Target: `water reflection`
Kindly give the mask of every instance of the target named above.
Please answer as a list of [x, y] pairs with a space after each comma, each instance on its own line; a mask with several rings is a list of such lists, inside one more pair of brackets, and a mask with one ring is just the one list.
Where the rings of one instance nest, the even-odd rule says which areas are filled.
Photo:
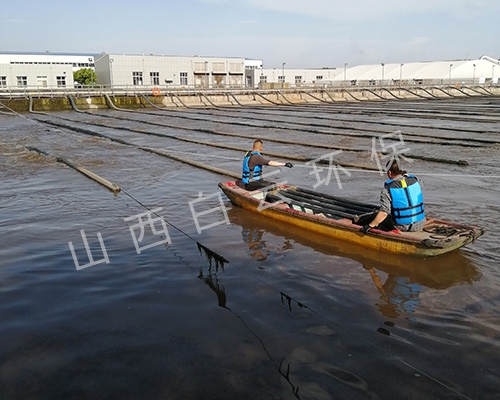
[[411, 281], [411, 278], [406, 276], [389, 274], [383, 284], [381, 279], [374, 268], [368, 268], [368, 271], [377, 289], [380, 294], [380, 298], [383, 302], [378, 305], [380, 312], [385, 316], [391, 318], [395, 318], [402, 312], [413, 313], [420, 302], [419, 295], [423, 287], [418, 283]]
[[282, 251], [292, 249], [292, 244], [289, 240], [285, 238], [284, 244], [278, 248], [272, 249], [264, 239], [263, 237], [266, 230], [258, 227], [255, 225], [250, 226], [242, 226], [242, 237], [244, 242], [248, 244], [249, 254], [258, 261], [265, 261], [271, 252], [276, 251]]
[[[380, 301], [377, 305], [381, 313], [387, 317], [396, 317], [401, 313], [413, 313], [420, 302], [419, 296], [424, 288], [428, 288], [442, 290], [458, 284], [467, 284], [479, 279], [480, 275], [475, 265], [464, 255], [463, 251], [459, 251], [432, 258], [419, 258], [407, 256], [400, 256], [363, 248], [356, 245], [339, 241], [335, 242], [328, 238], [308, 231], [303, 231], [296, 227], [278, 223], [257, 214], [233, 206], [228, 213], [229, 219], [233, 224], [241, 226], [243, 241], [248, 244], [250, 255], [259, 261], [265, 260], [272, 252], [293, 249], [294, 243], [299, 243], [321, 253], [350, 259], [359, 262], [368, 273], [376, 289], [380, 295]], [[283, 245], [270, 247], [263, 237], [266, 232], [278, 237], [283, 237]]]
[[223, 308], [227, 308], [226, 304], [227, 300], [225, 290], [225, 288], [220, 284], [218, 274], [219, 269], [224, 270], [224, 264], [228, 262], [225, 258], [221, 256], [199, 243], [196, 243], [201, 254], [205, 254], [208, 264], [208, 268], [205, 273], [203, 267], [200, 267], [198, 278], [204, 281], [217, 296], [218, 306]]
[[[221, 256], [197, 242], [200, 253], [204, 253], [207, 259], [208, 266], [205, 271], [204, 265], [200, 266], [198, 277], [201, 280], [216, 294], [218, 302], [218, 306], [225, 309], [231, 313], [239, 320], [252, 336], [254, 336], [271, 362], [278, 372], [287, 382], [293, 395], [300, 400], [299, 391], [299, 387], [292, 380], [290, 373], [291, 364], [282, 357], [279, 363], [273, 358], [262, 337], [255, 332], [241, 315], [230, 308], [227, 304], [227, 298], [224, 286], [220, 282], [218, 275], [219, 270], [224, 271], [224, 264], [228, 262], [225, 258]], [[282, 292], [282, 302], [285, 295]], [[291, 298], [288, 298], [289, 304], [291, 303]]]

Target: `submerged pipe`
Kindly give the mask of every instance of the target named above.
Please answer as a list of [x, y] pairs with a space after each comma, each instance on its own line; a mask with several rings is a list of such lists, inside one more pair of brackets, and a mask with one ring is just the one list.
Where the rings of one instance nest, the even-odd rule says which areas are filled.
[[179, 101], [182, 105], [183, 106], [186, 108], [191, 108], [185, 104], [180, 97], [176, 93], [172, 93], [173, 97]]
[[181, 162], [200, 168], [205, 169], [220, 174], [236, 178], [240, 178], [242, 175], [219, 168], [210, 166], [199, 162], [183, 158], [166, 152], [162, 150], [135, 145], [122, 139], [115, 138], [83, 128], [79, 128], [49, 121], [39, 121], [41, 122], [50, 125], [67, 128], [76, 132], [82, 133], [110, 140], [110, 141], [133, 147], [145, 151], [169, 158]]
[[454, 98], [456, 96], [454, 96], [448, 92], [442, 89], [443, 88], [436, 87], [432, 87], [432, 89], [438, 90], [444, 94], [445, 94], [450, 97]]
[[279, 103], [273, 102], [273, 101], [268, 99], [264, 96], [257, 92], [253, 92], [255, 96], [256, 95], [260, 97], [270, 103], [274, 105], [282, 105]]
[[392, 91], [393, 90], [390, 90], [386, 88], [382, 88], [381, 90], [388, 92], [390, 96], [391, 95], [394, 98], [398, 100], [403, 100], [403, 98], [401, 98], [395, 95]]
[[116, 185], [104, 178], [82, 167], [77, 165], [62, 157], [57, 157], [57, 161], [63, 163], [79, 172], [105, 187], [114, 193], [121, 191], [120, 187]]
[[[104, 178], [70, 161], [62, 157], [56, 157], [57, 161], [65, 164], [98, 183], [106, 187], [106, 188], [114, 193], [121, 191], [120, 187], [116, 185]], [[25, 146], [29, 151], [34, 151], [47, 157], [51, 155], [47, 152], [32, 146]]]
[[[325, 100], [317, 97], [313, 95], [312, 94], [305, 91], [300, 91], [298, 92], [302, 94], [302, 93], [307, 95], [320, 102], [324, 103], [331, 104], [331, 102]], [[329, 97], [331, 98], [330, 95]]]
[[388, 100], [378, 94], [372, 90], [370, 89], [365, 88], [362, 90], [365, 90], [382, 100]]
[[431, 97], [436, 99], [440, 97], [434, 95], [425, 88], [421, 88], [419, 89], [429, 94]]
[[29, 112], [32, 113], [37, 114], [46, 115], [46, 113], [38, 111], [35, 111], [33, 107], [33, 98], [30, 94], [28, 98], [29, 100]]
[[[241, 174], [239, 174], [216, 167], [210, 166], [197, 161], [187, 159], [167, 152], [163, 150], [139, 146], [135, 146], [144, 151], [145, 151], [165, 157], [199, 168], [219, 174], [224, 175], [238, 179], [241, 178]], [[133, 146], [133, 144], [129, 144]]]
[[228, 92], [227, 95], [231, 96], [239, 106], [243, 106], [234, 95], [235, 94], [233, 94], [230, 92]]
[[69, 100], [73, 110], [77, 112], [84, 112], [81, 110], [77, 108], [79, 107], [77, 107], [73, 97], [71, 94], [68, 94], [67, 96]]
[[107, 105], [111, 108], [115, 110], [120, 110], [113, 102], [110, 97], [107, 93], [104, 93], [104, 94], [106, 101]]
[[346, 93], [355, 100], [360, 102], [363, 101], [363, 100], [356, 98], [352, 93], [345, 89], [342, 89], [342, 93]]
[[220, 107], [219, 106], [212, 102], [204, 93], [200, 92], [199, 95], [207, 100], [209, 104], [216, 108]]
[[278, 90], [277, 92], [289, 105], [293, 105], [293, 103], [287, 99], [285, 95], [280, 91]]
[[473, 96], [467, 93], [461, 89], [459, 85], [457, 87], [457, 85], [455, 86], [451, 86], [448, 88], [453, 89], [454, 89], [458, 91], [464, 95], [468, 97], [473, 97]]
[[34, 151], [45, 156], [50, 156], [49, 153], [36, 147], [30, 146], [25, 146], [28, 150], [33, 151]]
[[157, 109], [161, 110], [165, 110], [165, 108], [164, 107], [160, 107], [155, 104], [149, 100], [149, 98], [144, 95], [141, 95], [141, 96], [145, 101], [146, 99], [146, 102], [154, 108]]
[[[482, 93], [477, 90], [476, 89], [469, 86], [467, 86], [467, 89], [472, 91], [480, 95], [484, 95], [484, 93]], [[487, 92], [484, 88], [480, 87], [485, 91], [486, 91], [487, 95], [492, 95], [491, 93]]]

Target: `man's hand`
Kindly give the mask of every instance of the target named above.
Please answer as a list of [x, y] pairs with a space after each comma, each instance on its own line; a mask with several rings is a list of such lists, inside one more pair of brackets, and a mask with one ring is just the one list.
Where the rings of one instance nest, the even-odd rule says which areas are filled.
[[371, 229], [375, 227], [373, 227], [368, 224], [364, 225], [360, 230], [363, 234], [367, 234], [367, 232]]
[[287, 162], [286, 164], [285, 162], [285, 167], [292, 168], [293, 166], [293, 164], [289, 162]]

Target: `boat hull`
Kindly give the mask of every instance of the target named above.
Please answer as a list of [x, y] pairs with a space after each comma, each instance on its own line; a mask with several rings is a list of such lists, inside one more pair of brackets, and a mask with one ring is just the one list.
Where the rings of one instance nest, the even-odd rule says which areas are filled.
[[221, 182], [219, 187], [234, 205], [253, 212], [257, 212], [267, 218], [280, 222], [296, 226], [307, 231], [329, 237], [333, 240], [346, 241], [363, 247], [385, 252], [423, 257], [435, 256], [453, 251], [472, 242], [484, 233], [482, 228], [428, 218], [423, 231], [417, 232], [402, 232], [395, 230], [389, 232], [373, 229], [366, 234], [360, 233], [360, 226], [352, 222], [351, 218], [341, 213], [344, 217], [331, 218], [320, 212], [316, 212], [318, 207], [310, 206], [316, 211], [312, 211], [301, 201], [299, 209], [292, 208], [294, 204], [284, 201], [270, 202], [265, 200], [267, 194], [281, 193], [284, 198], [288, 190], [294, 191], [297, 187], [285, 185], [279, 186], [268, 192], [258, 190], [250, 192], [237, 186], [234, 182]]

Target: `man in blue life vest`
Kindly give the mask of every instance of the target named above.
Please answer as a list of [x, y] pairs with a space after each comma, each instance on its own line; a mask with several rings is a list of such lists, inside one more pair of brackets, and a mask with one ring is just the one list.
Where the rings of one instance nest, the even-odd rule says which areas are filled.
[[244, 156], [242, 168], [242, 179], [237, 181], [237, 185], [250, 191], [260, 189], [274, 184], [274, 182], [266, 181], [262, 179], [262, 171], [264, 165], [276, 167], [281, 166], [285, 166], [292, 169], [293, 165], [289, 162], [285, 163], [270, 160], [262, 156], [263, 144], [262, 140], [258, 139], [254, 141], [252, 150], [248, 151]]
[[422, 230], [425, 223], [425, 216], [422, 190], [419, 181], [416, 177], [401, 170], [396, 158], [388, 163], [387, 175], [389, 179], [385, 183], [380, 195], [381, 203], [380, 208], [376, 213], [358, 218], [354, 218], [353, 222], [363, 226], [360, 231], [366, 234], [372, 228], [380, 229], [386, 231], [396, 229], [405, 232], [412, 232]]

